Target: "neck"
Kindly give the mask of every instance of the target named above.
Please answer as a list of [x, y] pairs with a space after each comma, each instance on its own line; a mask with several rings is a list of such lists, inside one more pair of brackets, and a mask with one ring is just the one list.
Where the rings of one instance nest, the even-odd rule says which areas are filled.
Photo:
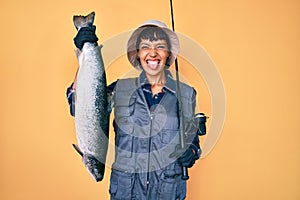
[[149, 83], [153, 86], [153, 85], [157, 85], [161, 86], [165, 85], [166, 81], [166, 78], [164, 70], [163, 72], [158, 75], [152, 76], [148, 74], [146, 74], [147, 79]]

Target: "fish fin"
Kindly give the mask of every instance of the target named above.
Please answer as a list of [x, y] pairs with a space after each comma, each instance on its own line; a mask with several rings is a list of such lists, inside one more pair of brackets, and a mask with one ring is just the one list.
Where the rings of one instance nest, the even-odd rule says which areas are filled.
[[91, 27], [94, 21], [95, 13], [96, 12], [92, 12], [86, 16], [77, 15], [73, 16], [73, 21], [76, 28], [78, 30], [82, 27]]
[[98, 47], [100, 51], [101, 51], [101, 50], [103, 46], [101, 43]]
[[83, 152], [82, 152], [77, 144], [72, 144], [73, 147], [77, 152], [79, 154], [83, 157]]
[[84, 59], [84, 52], [79, 49], [75, 49], [75, 53], [78, 60], [79, 65], [80, 67]]
[[82, 52], [81, 50], [77, 48], [77, 49], [74, 50], [77, 58], [79, 57]]

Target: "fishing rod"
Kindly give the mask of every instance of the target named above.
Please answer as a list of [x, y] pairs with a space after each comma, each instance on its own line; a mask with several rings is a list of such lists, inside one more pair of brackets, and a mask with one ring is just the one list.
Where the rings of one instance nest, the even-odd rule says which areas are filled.
[[[180, 119], [179, 126], [179, 137], [181, 148], [184, 149], [185, 147], [185, 126], [183, 118], [182, 102], [181, 97], [180, 83], [179, 76], [179, 70], [177, 58], [175, 60], [176, 82], [176, 86], [178, 103], [178, 107], [179, 121]], [[182, 178], [183, 180], [187, 180], [189, 179], [187, 167], [182, 166]], [[173, 14], [173, 5], [172, 0], [170, 0], [171, 17], [172, 21], [172, 28], [175, 33], [174, 17]]]

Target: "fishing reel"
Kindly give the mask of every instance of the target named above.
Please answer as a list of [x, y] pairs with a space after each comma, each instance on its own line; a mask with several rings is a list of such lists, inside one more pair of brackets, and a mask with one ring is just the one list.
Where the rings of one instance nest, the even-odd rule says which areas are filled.
[[206, 122], [208, 117], [204, 115], [206, 114], [203, 113], [198, 113], [194, 115], [194, 122], [196, 123], [197, 127], [197, 135], [201, 136], [206, 135]]

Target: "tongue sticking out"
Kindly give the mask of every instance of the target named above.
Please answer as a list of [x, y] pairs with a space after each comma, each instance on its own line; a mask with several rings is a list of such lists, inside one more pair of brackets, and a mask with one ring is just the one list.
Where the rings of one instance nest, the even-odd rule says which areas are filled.
[[147, 63], [148, 67], [154, 70], [155, 69], [159, 66], [159, 61], [147, 61]]

